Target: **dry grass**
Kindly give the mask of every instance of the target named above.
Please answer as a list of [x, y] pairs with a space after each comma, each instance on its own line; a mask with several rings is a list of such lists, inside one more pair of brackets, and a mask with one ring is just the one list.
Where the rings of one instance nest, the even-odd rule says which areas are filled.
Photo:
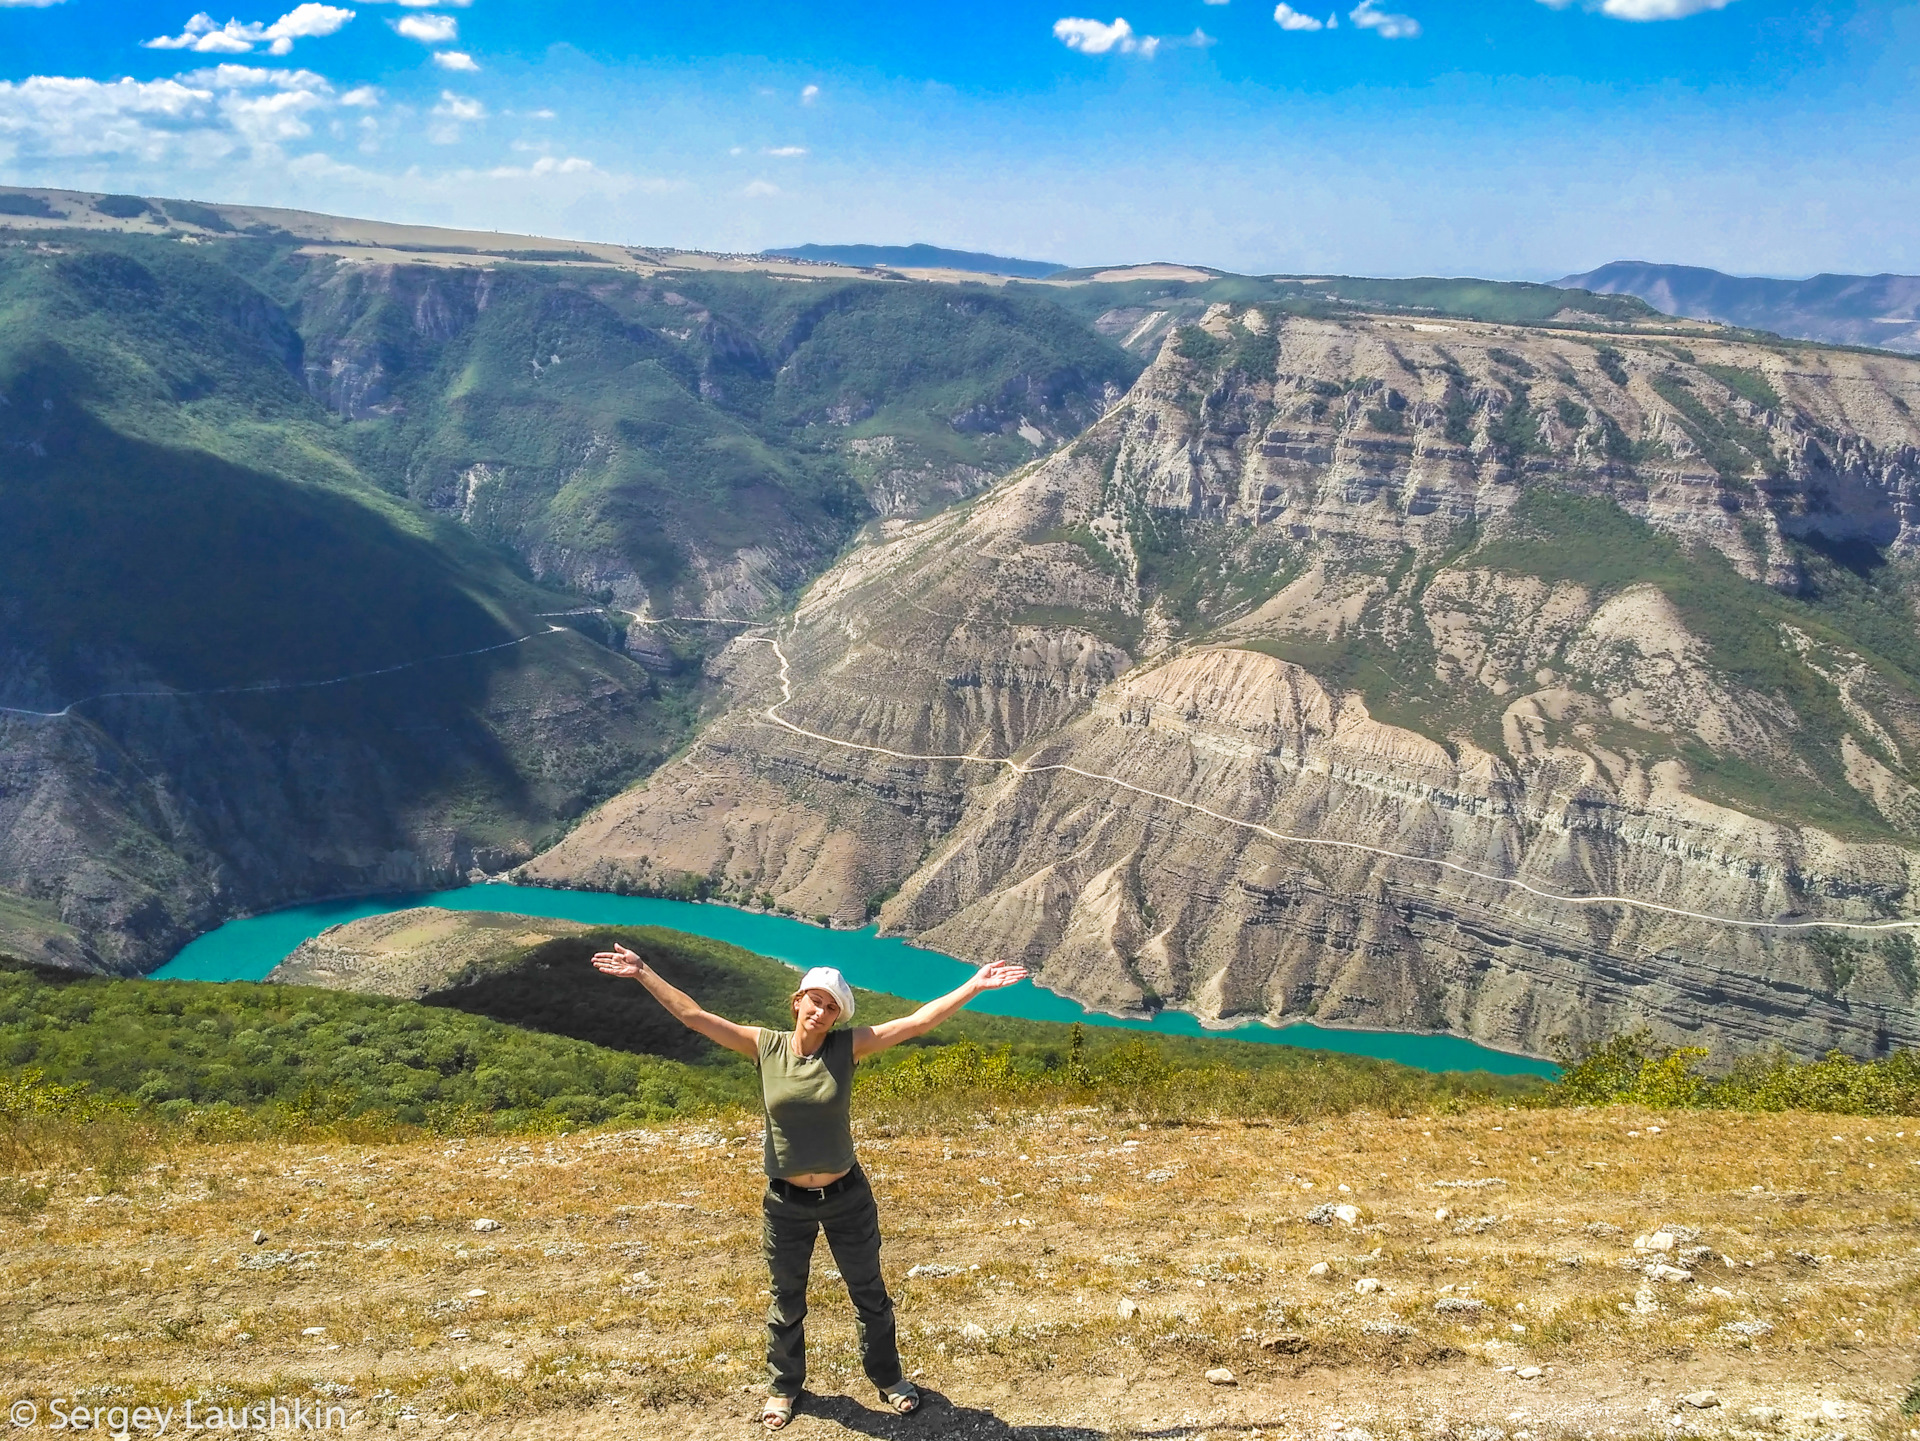
[[[1294, 1126], [1149, 1124], [1097, 1111], [999, 1114], [962, 1129], [866, 1130], [861, 1151], [880, 1194], [907, 1361], [933, 1395], [927, 1416], [900, 1422], [881, 1413], [858, 1370], [846, 1300], [816, 1261], [811, 1382], [822, 1395], [789, 1433], [1053, 1438], [1306, 1436], [1445, 1437], [1634, 1437], [1681, 1434], [1902, 1436], [1920, 1326], [1920, 1130], [1878, 1120], [1786, 1115], [1488, 1110], [1421, 1119], [1363, 1116]], [[329, 1393], [365, 1428], [437, 1434], [683, 1436], [737, 1433], [759, 1394], [758, 1122], [738, 1114], [697, 1125], [540, 1139], [174, 1143], [114, 1178], [58, 1163], [6, 1183], [25, 1200], [0, 1216], [9, 1393], [127, 1401]], [[1701, 1231], [1691, 1282], [1649, 1280], [1631, 1243], [1666, 1221]], [[1356, 1224], [1309, 1225], [1303, 1215], [1321, 1200], [1358, 1206]], [[1483, 1301], [1484, 1311], [1435, 1313], [1443, 1294]], [[1678, 1399], [1708, 1388], [1723, 1404], [1702, 1411]], [[1203, 1381], [1217, 1365], [1236, 1373], [1231, 1388]], [[954, 1274], [906, 1279], [922, 1263]]]

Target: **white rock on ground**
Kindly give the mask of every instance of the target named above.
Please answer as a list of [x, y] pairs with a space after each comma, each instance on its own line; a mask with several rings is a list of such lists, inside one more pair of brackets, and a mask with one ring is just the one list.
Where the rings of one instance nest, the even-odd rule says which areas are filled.
[[1716, 1394], [1709, 1389], [1681, 1396], [1680, 1400], [1689, 1407], [1702, 1410], [1717, 1407], [1721, 1404]]
[[988, 1338], [987, 1333], [984, 1328], [975, 1323], [970, 1322], [962, 1326], [959, 1333], [962, 1340], [974, 1343], [984, 1343]]
[[1130, 1298], [1123, 1298], [1118, 1302], [1117, 1313], [1122, 1320], [1131, 1320], [1138, 1312], [1138, 1305]]
[[1329, 1263], [1323, 1261], [1315, 1263], [1308, 1268], [1307, 1275], [1314, 1278], [1325, 1278], [1331, 1274], [1331, 1268]]
[[498, 1231], [502, 1229], [502, 1225], [499, 1221], [488, 1218], [480, 1218], [472, 1222], [471, 1229], [475, 1232], [482, 1233]]
[[1205, 1380], [1213, 1385], [1226, 1386], [1236, 1384], [1234, 1374], [1230, 1369], [1223, 1367], [1208, 1369], [1205, 1373]]
[[264, 1230], [256, 1229], [252, 1234], [251, 1238], [252, 1244], [257, 1246], [264, 1244], [267, 1239], [267, 1234]]
[[1356, 1281], [1354, 1289], [1356, 1293], [1362, 1295], [1369, 1295], [1382, 1290], [1382, 1283], [1376, 1278], [1364, 1278]]

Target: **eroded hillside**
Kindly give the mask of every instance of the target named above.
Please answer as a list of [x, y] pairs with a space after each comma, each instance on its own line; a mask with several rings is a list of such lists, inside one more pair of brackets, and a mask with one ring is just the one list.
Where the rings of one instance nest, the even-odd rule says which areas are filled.
[[673, 750], [699, 712], [699, 645], [671, 648], [625, 613], [685, 608], [751, 615], [813, 577], [874, 510], [918, 513], [968, 493], [1094, 420], [1140, 363], [1045, 300], [842, 276], [688, 272], [663, 282], [660, 263], [579, 271], [518, 251], [461, 266], [312, 248], [268, 219], [104, 197], [106, 232], [75, 227], [84, 197], [66, 195], [0, 245], [0, 954], [87, 968], [145, 971], [229, 916], [331, 896], [451, 884], [522, 861]]
[[[1126, 398], [1079, 440], [965, 507], [921, 524], [896, 523], [813, 585], [789, 626], [740, 637], [722, 661], [739, 703], [690, 753], [598, 812], [527, 874], [580, 886], [688, 888], [885, 925], [961, 956], [1021, 956], [1049, 986], [1103, 1007], [1449, 1030], [1523, 1050], [1647, 1022], [1668, 1037], [1868, 1050], [1914, 1042], [1915, 951], [1903, 933], [1763, 929], [1709, 921], [1907, 916], [1920, 810], [1908, 756], [1920, 739], [1920, 658], [1911, 611], [1920, 366], [1899, 358], [1703, 335], [1672, 336], [1216, 306], [1172, 338]], [[1588, 905], [1552, 898], [1599, 895], [1649, 903]]]

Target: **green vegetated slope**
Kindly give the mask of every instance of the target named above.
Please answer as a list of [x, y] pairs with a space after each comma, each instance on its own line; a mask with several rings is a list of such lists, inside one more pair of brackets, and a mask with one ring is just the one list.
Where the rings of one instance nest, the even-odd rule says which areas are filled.
[[355, 422], [349, 431], [371, 471], [403, 480], [408, 495], [522, 554], [533, 567], [624, 605], [654, 608], [752, 610], [805, 581], [872, 513], [916, 512], [964, 496], [1089, 424], [1132, 380], [1139, 363], [1045, 297], [1005, 297], [984, 286], [926, 286], [858, 279], [804, 282], [750, 274], [690, 274], [648, 278], [617, 271], [384, 269], [250, 252], [264, 281], [300, 312], [309, 380], [322, 402]]
[[547, 616], [599, 603], [751, 613], [809, 579], [879, 504], [911, 509], [965, 493], [1089, 420], [1130, 381], [1138, 363], [1055, 306], [982, 289], [860, 282], [782, 285], [763, 275], [689, 276], [685, 293], [620, 272], [364, 267], [301, 254], [286, 237], [212, 234], [189, 245], [164, 237], [56, 231], [0, 247], [0, 605], [6, 618], [3, 706], [64, 716], [4, 715], [24, 782], [1, 803], [0, 886], [24, 903], [5, 929], [12, 952], [81, 966], [147, 967], [224, 915], [322, 895], [445, 881], [511, 863], [671, 749], [692, 717], [698, 648], [635, 639], [641, 667], [624, 651], [624, 617], [554, 635]]
[[[752, 1063], [678, 1026], [636, 983], [602, 976], [587, 960], [618, 939], [716, 1013], [749, 1025], [790, 1026], [791, 967], [726, 944], [654, 927], [596, 931], [535, 946], [516, 961], [460, 978], [420, 1003], [300, 986], [74, 979], [23, 969], [0, 969], [0, 1063], [39, 1086], [87, 1084], [100, 1096], [127, 1098], [171, 1116], [228, 1107], [298, 1120], [375, 1117], [448, 1127], [541, 1126], [646, 1120], [759, 1101]], [[1386, 1062], [1207, 1038], [1134, 1038], [1098, 1029], [962, 1013], [934, 1033], [862, 1066], [863, 1084], [884, 1100], [997, 1093], [1009, 1100], [1039, 1087], [1078, 1088], [1094, 1099], [1203, 1110], [1229, 1093], [1249, 1102], [1246, 1077], [1267, 1077], [1264, 1106], [1334, 1111], [1358, 1104], [1430, 1106], [1461, 1098], [1532, 1095], [1539, 1083], [1524, 1079], [1426, 1074]], [[863, 1025], [909, 1013], [917, 1003], [859, 989], [858, 1018]]]
[[[1581, 585], [1600, 604], [1639, 585], [1659, 589], [1706, 647], [1704, 659], [1725, 680], [1770, 700], [1795, 738], [1796, 765], [1776, 767], [1736, 746], [1714, 746], [1694, 736], [1670, 737], [1623, 722], [1599, 727], [1597, 739], [1636, 754], [1675, 754], [1686, 761], [1695, 790], [1732, 808], [1787, 824], [1811, 823], [1850, 839], [1912, 839], [1845, 777], [1839, 741], [1860, 734], [1830, 676], [1821, 675], [1822, 652], [1807, 656], [1782, 640], [1783, 625], [1815, 639], [1824, 652], [1849, 656], [1874, 668], [1876, 687], [1903, 711], [1920, 704], [1920, 650], [1911, 621], [1917, 582], [1909, 564], [1891, 564], [1872, 546], [1836, 546], [1815, 535], [1790, 546], [1806, 582], [1792, 594], [1743, 576], [1709, 546], [1685, 543], [1627, 513], [1611, 500], [1541, 483], [1528, 491], [1510, 516], [1488, 534], [1475, 530], [1435, 556], [1408, 551], [1380, 568], [1393, 591], [1404, 585], [1417, 595], [1446, 567], [1481, 567], [1507, 575]], [[1435, 667], [1432, 639], [1418, 630], [1389, 629], [1376, 611], [1337, 639], [1275, 635], [1234, 641], [1301, 666], [1335, 686], [1359, 691], [1374, 716], [1446, 744], [1464, 736], [1496, 755], [1506, 750], [1501, 721], [1511, 693], [1451, 685]], [[1196, 610], [1233, 607], [1239, 596], [1221, 586], [1205, 587], [1206, 567], [1196, 566], [1183, 599]]]
[[459, 874], [490, 853], [517, 855], [671, 748], [684, 726], [682, 704], [632, 662], [538, 617], [575, 602], [542, 588], [456, 523], [404, 501], [367, 475], [341, 427], [304, 392], [300, 339], [281, 307], [215, 260], [178, 245], [132, 239], [44, 251], [0, 247], [0, 668], [10, 783], [0, 804], [0, 885], [61, 923], [13, 928], [10, 950], [86, 966], [147, 967], [229, 909]]
[[[1627, 514], [1609, 500], [1544, 487], [1528, 492], [1509, 525], [1465, 554], [1460, 562], [1553, 582], [1569, 579], [1602, 599], [1637, 585], [1652, 585], [1672, 602], [1690, 631], [1705, 641], [1713, 668], [1738, 687], [1769, 697], [1788, 711], [1798, 736], [1799, 769], [1782, 769], [1690, 739], [1681, 747], [1704, 793], [1750, 813], [1791, 823], [1811, 822], [1848, 836], [1908, 839], [1843, 775], [1840, 738], [1862, 730], [1820, 662], [1834, 652], [1871, 667], [1876, 685], [1903, 709], [1920, 704], [1920, 637], [1913, 624], [1916, 581], [1910, 563], [1890, 563], [1878, 549], [1863, 543], [1835, 545], [1815, 533], [1792, 549], [1804, 578], [1796, 595], [1741, 576], [1721, 554], [1705, 546], [1684, 544]], [[1811, 637], [1820, 647], [1809, 655], [1783, 642], [1783, 627]], [[1398, 699], [1399, 710], [1420, 703], [1445, 716], [1437, 696], [1408, 696]]]

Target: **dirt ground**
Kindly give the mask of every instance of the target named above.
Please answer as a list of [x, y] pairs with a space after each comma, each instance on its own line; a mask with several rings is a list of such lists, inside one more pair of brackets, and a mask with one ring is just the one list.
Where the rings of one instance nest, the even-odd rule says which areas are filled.
[[[1920, 1418], [1902, 1411], [1920, 1365], [1920, 1127], [1830, 1117], [1485, 1110], [1444, 1117], [1148, 1127], [1104, 1111], [999, 1115], [943, 1132], [865, 1128], [860, 1149], [879, 1196], [906, 1364], [928, 1398], [918, 1417], [891, 1417], [857, 1370], [850, 1310], [823, 1245], [815, 1260], [809, 1394], [790, 1437], [1351, 1438], [1920, 1437]], [[80, 1407], [142, 1435], [131, 1408], [219, 1410], [296, 1397], [339, 1430], [492, 1437], [697, 1437], [748, 1432], [762, 1393], [758, 1119], [741, 1115], [702, 1125], [540, 1138], [180, 1146], [147, 1156], [114, 1190], [93, 1171], [43, 1171], [10, 1183], [48, 1188], [48, 1202], [2, 1220], [5, 1402], [38, 1408], [26, 1436]]]

